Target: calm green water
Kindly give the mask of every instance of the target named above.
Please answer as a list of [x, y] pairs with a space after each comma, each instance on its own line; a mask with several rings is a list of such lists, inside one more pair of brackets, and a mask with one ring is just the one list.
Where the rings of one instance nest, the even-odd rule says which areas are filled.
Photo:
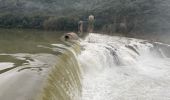
[[0, 44], [1, 48], [0, 49], [0, 53], [43, 53], [50, 52], [49, 49], [42, 48], [41, 45], [45, 46], [49, 46], [49, 44], [54, 43], [59, 43], [60, 41], [60, 37], [65, 33], [63, 32], [58, 32], [48, 31], [32, 30], [28, 30], [10, 29], [0, 29]]

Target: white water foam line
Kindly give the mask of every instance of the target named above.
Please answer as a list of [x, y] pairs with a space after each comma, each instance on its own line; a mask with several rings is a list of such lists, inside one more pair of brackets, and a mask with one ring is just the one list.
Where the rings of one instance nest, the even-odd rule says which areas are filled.
[[14, 63], [10, 62], [0, 62], [0, 70], [1, 70], [9, 68], [14, 67]]
[[[84, 70], [83, 79], [82, 100], [170, 100], [170, 58], [160, 58], [157, 56], [152, 55], [152, 51], [149, 49], [153, 47], [153, 45], [143, 40], [125, 38], [117, 37], [112, 37], [103, 35], [95, 34], [90, 34], [82, 44], [85, 50], [81, 54], [79, 58], [81, 64]], [[121, 64], [119, 65], [115, 64], [115, 59], [109, 51], [111, 51], [110, 48], [116, 53]], [[125, 45], [130, 45], [136, 50], [133, 50]], [[138, 52], [139, 54], [135, 53]]]

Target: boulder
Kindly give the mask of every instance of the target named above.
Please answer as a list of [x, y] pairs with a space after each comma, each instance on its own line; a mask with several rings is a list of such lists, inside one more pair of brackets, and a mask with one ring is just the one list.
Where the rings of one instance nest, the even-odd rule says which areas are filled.
[[79, 38], [77, 34], [73, 32], [69, 32], [71, 33], [67, 33], [64, 35], [64, 39], [67, 40], [78, 40]]

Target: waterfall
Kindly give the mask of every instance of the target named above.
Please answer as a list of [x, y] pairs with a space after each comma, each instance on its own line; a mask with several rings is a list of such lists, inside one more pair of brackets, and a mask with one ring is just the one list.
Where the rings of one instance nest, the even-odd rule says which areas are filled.
[[148, 41], [139, 39], [120, 37], [103, 35], [101, 34], [89, 34], [81, 44], [84, 49], [79, 57], [79, 60], [82, 65], [83, 72], [82, 89], [82, 100], [139, 100], [137, 99], [144, 100], [168, 100], [170, 97], [170, 66], [170, 60], [165, 52], [166, 51], [170, 50], [169, 45], [161, 45], [157, 43], [152, 43]]
[[138, 100], [136, 99], [144, 100], [148, 99], [149, 100], [166, 100], [170, 97], [169, 92], [170, 94], [170, 60], [164, 51], [169, 49], [169, 45], [165, 46], [159, 43], [152, 43], [148, 41], [144, 40], [114, 36], [110, 36], [99, 34], [95, 34], [91, 33], [83, 40], [79, 42], [71, 44], [52, 44], [55, 46], [54, 51], [60, 52], [56, 60], [57, 64], [51, 68], [48, 75], [47, 80], [44, 84], [44, 88], [38, 97], [38, 100]]
[[60, 52], [62, 54], [58, 55], [58, 56], [56, 60], [57, 62], [57, 64], [50, 69], [48, 77], [46, 82], [44, 85], [43, 91], [41, 93], [38, 98], [40, 100], [80, 100], [81, 96], [81, 74], [80, 67], [79, 63], [77, 59], [78, 53], [80, 52], [80, 48], [78, 44], [79, 43], [72, 43], [70, 46], [70, 44], [65, 45], [61, 44], [53, 44], [54, 47], [55, 45], [54, 51]]

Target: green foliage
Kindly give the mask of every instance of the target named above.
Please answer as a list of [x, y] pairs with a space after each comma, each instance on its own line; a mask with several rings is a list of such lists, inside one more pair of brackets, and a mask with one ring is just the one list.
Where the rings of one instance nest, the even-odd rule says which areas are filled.
[[43, 26], [44, 26], [45, 29], [50, 30], [59, 30], [72, 31], [76, 31], [78, 26], [77, 23], [79, 21], [73, 18], [65, 17], [58, 18], [56, 17], [51, 17], [45, 21], [44, 22]]
[[30, 17], [26, 16], [22, 16], [11, 14], [4, 14], [6, 15], [1, 15], [0, 18], [0, 27], [7, 28], [34, 28], [38, 29], [39, 28], [43, 28], [42, 23], [43, 25], [43, 23], [46, 18], [47, 17], [39, 16], [34, 16]]
[[[103, 26], [104, 30], [112, 31], [113, 32], [121, 32], [123, 28], [122, 28], [123, 23], [125, 28], [126, 26], [126, 29], [124, 29], [124, 32], [128, 33], [135, 32], [152, 32], [157, 31], [158, 27], [155, 25], [158, 25], [160, 21], [155, 19], [159, 19], [155, 16], [159, 13], [157, 12], [159, 8], [156, 8], [159, 6], [160, 2], [157, 0], [119, 0], [109, 0], [106, 4], [94, 10], [95, 14], [97, 15], [96, 17], [100, 19], [98, 20], [103, 20], [105, 24]], [[153, 23], [155, 27], [150, 27]], [[105, 8], [103, 7], [107, 5], [107, 7]], [[154, 19], [154, 23], [153, 22]]]
[[[77, 25], [78, 19], [82, 20], [86, 22], [89, 15], [92, 14], [95, 16], [95, 30], [100, 31], [104, 31], [112, 33], [116, 32], [117, 33], [145, 33], [168, 32], [170, 29], [170, 12], [169, 8], [170, 2], [169, 0], [0, 0], [0, 27], [11, 28], [39, 28], [43, 29], [43, 28], [51, 30], [77, 30]], [[53, 15], [55, 17], [49, 17]], [[73, 15], [75, 17], [69, 17]]]

